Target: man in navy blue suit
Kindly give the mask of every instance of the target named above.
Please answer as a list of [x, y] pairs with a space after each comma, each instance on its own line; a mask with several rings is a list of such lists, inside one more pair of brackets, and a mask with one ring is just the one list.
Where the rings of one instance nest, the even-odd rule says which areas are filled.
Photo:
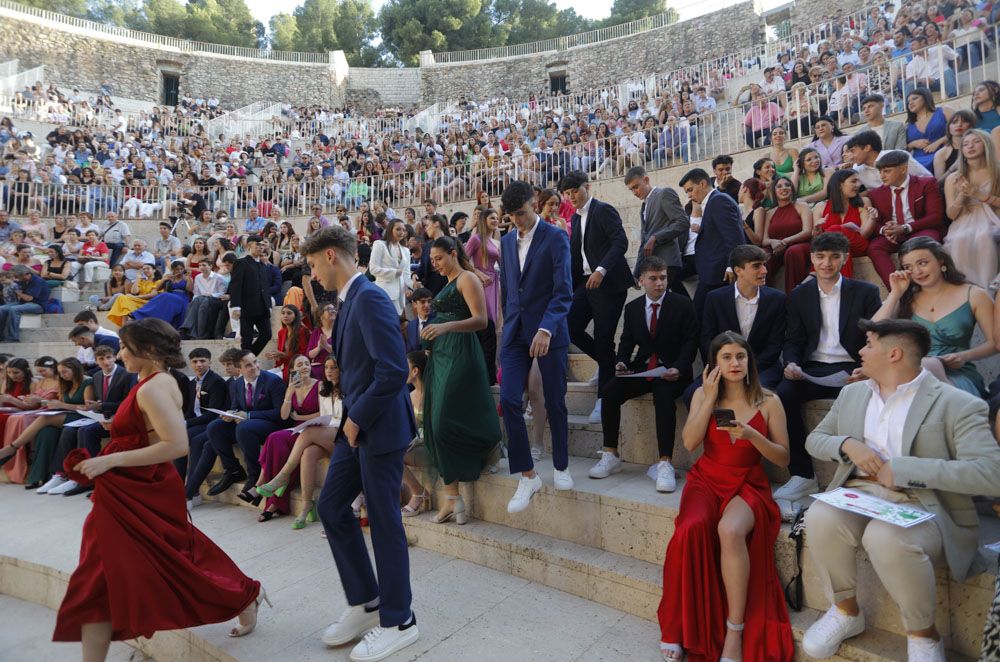
[[504, 423], [508, 436], [509, 467], [511, 474], [522, 474], [517, 489], [507, 507], [511, 514], [527, 509], [531, 498], [542, 486], [542, 481], [535, 471], [522, 409], [524, 389], [533, 360], [537, 359], [542, 379], [545, 402], [552, 439], [555, 488], [562, 490], [572, 489], [573, 483], [568, 470], [568, 420], [565, 399], [569, 336], [567, 318], [572, 302], [569, 243], [565, 232], [540, 220], [534, 208], [534, 190], [527, 182], [515, 181], [506, 187], [501, 197], [502, 208], [517, 230], [507, 233], [501, 240], [501, 271], [503, 299], [504, 327], [500, 357], [502, 370], [501, 399]]
[[410, 299], [415, 318], [409, 321], [406, 326], [405, 349], [407, 353], [423, 349], [420, 334], [424, 325], [432, 320], [434, 316], [431, 307], [433, 296], [430, 290], [421, 287], [412, 292]]
[[730, 253], [735, 247], [746, 243], [743, 227], [743, 219], [736, 203], [729, 195], [712, 187], [708, 173], [700, 168], [694, 168], [686, 173], [679, 182], [692, 202], [691, 228], [698, 236], [695, 246], [695, 262], [698, 279], [698, 285], [693, 300], [697, 316], [701, 319], [708, 293], [725, 285], [724, 276]]
[[[590, 197], [588, 174], [574, 170], [559, 182], [559, 191], [565, 193], [577, 210], [571, 219], [572, 227], [570, 246], [572, 284], [574, 288], [572, 304], [568, 318], [570, 338], [574, 345], [597, 362], [599, 371], [598, 392], [615, 376], [615, 337], [628, 289], [636, 283], [625, 259], [629, 244], [618, 212], [613, 206]], [[599, 398], [590, 417], [593, 424], [601, 421]], [[593, 337], [587, 331], [587, 327], [593, 320]]]
[[[286, 426], [280, 414], [286, 388], [281, 378], [273, 373], [261, 370], [256, 356], [251, 350], [243, 349], [237, 357], [241, 375], [230, 384], [229, 404], [241, 417], [222, 416], [210, 422], [206, 431], [208, 440], [222, 462], [225, 472], [221, 480], [210, 488], [208, 494], [214, 496], [226, 491], [230, 486], [242, 480], [246, 481], [239, 495], [242, 500], [249, 502], [254, 500], [256, 496], [248, 491], [255, 485], [261, 469], [258, 459], [264, 442], [269, 434]], [[233, 451], [235, 445], [239, 445], [248, 467], [245, 471]]]
[[[406, 383], [408, 372], [397, 312], [386, 294], [358, 272], [356, 236], [337, 225], [316, 232], [300, 248], [313, 275], [326, 290], [336, 290], [342, 303], [334, 326], [332, 346], [339, 362], [344, 405], [342, 434], [335, 443], [329, 469], [317, 506], [349, 605], [338, 621], [325, 630], [322, 639], [327, 646], [344, 645], [371, 631], [351, 652], [351, 659], [381, 660], [415, 642], [420, 637], [411, 605], [408, 550], [400, 512], [400, 493], [405, 452], [417, 431]], [[371, 565], [360, 524], [350, 505], [363, 489], [365, 495], [378, 578]]]

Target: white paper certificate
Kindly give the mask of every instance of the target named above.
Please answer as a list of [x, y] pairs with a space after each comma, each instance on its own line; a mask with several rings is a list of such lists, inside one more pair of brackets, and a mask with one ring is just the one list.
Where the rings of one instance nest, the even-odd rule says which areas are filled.
[[668, 369], [662, 365], [657, 367], [643, 372], [631, 374], [615, 375], [620, 378], [659, 378], [666, 374]]
[[847, 384], [847, 380], [851, 375], [845, 371], [841, 371], [827, 376], [813, 376], [803, 372], [804, 378], [810, 382], [822, 386], [837, 388], [841, 388]]
[[898, 504], [872, 496], [860, 491], [842, 487], [832, 491], [810, 495], [815, 499], [840, 509], [879, 520], [904, 528], [909, 528], [932, 518], [934, 514], [902, 504]]

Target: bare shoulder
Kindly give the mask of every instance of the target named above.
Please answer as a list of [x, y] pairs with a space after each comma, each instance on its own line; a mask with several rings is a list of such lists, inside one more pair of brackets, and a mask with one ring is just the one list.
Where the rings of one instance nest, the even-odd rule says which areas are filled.
[[136, 400], [142, 409], [146, 410], [148, 406], [160, 407], [170, 402], [177, 404], [181, 402], [180, 390], [174, 377], [165, 371], [156, 375], [140, 387], [136, 395]]

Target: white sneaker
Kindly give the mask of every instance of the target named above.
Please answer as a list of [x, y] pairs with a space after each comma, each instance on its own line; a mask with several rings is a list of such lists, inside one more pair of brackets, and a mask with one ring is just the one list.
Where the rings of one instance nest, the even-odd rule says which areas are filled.
[[609, 476], [622, 470], [622, 462], [620, 458], [611, 451], [597, 451], [601, 457], [595, 466], [591, 468], [588, 472], [589, 477], [595, 479], [601, 479]]
[[803, 650], [810, 656], [819, 659], [831, 657], [835, 654], [844, 640], [861, 634], [865, 629], [865, 619], [863, 613], [859, 612], [858, 616], [851, 616], [844, 613], [833, 604], [805, 633], [802, 643]]
[[657, 468], [656, 489], [658, 492], [671, 493], [676, 490], [676, 480], [675, 469], [669, 461], [663, 460], [658, 463]]
[[365, 632], [379, 626], [379, 607], [369, 608], [364, 605], [348, 606], [337, 621], [326, 629], [322, 636], [322, 640], [325, 645], [333, 647], [343, 645], [361, 637]]
[[908, 662], [946, 662], [944, 643], [943, 639], [935, 640], [923, 637], [907, 636], [907, 646]]
[[554, 470], [554, 486], [556, 490], [564, 491], [573, 489], [574, 485], [573, 479], [568, 469], [566, 470]]
[[596, 369], [592, 377], [586, 382], [588, 386], [599, 386], [599, 369], [600, 368]]
[[60, 495], [64, 494], [69, 491], [79, 486], [75, 481], [71, 480], [66, 480], [62, 484], [56, 487], [50, 489], [47, 493], [51, 495]]
[[544, 453], [544, 445], [535, 445], [533, 441], [530, 444], [530, 452], [533, 462], [536, 463], [543, 457]]
[[820, 491], [819, 485], [815, 478], [806, 478], [799, 476], [793, 476], [788, 482], [774, 491], [773, 496], [774, 499], [783, 499], [789, 501], [797, 501]]
[[192, 498], [187, 500], [187, 509], [189, 513], [192, 509], [201, 505], [202, 505], [203, 500], [200, 495], [196, 495], [196, 496]]
[[377, 662], [386, 658], [417, 641], [419, 637], [419, 633], [414, 616], [408, 625], [388, 628], [376, 627], [366, 634], [362, 641], [357, 644], [351, 651], [350, 658], [351, 662]]
[[58, 474], [51, 477], [46, 483], [36, 490], [36, 494], [48, 494], [53, 489], [68, 481], [66, 478]]
[[522, 475], [520, 479], [515, 493], [509, 502], [507, 507], [508, 513], [512, 514], [521, 512], [527, 508], [533, 495], [541, 489], [543, 484], [537, 473], [533, 478], [527, 478]]
[[597, 400], [593, 409], [589, 416], [589, 423], [596, 424], [601, 423], [601, 398], [597, 399]]

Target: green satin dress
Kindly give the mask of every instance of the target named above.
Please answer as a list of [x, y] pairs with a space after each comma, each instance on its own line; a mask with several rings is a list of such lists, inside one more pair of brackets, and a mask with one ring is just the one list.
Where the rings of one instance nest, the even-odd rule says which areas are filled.
[[[423, 438], [431, 462], [446, 485], [457, 481], [470, 482], [478, 479], [491, 453], [501, 439], [499, 419], [487, 376], [486, 363], [477, 334], [473, 332], [452, 332], [443, 334], [425, 345], [430, 354], [424, 377]], [[434, 299], [433, 308], [436, 314], [433, 324], [468, 319], [472, 314], [458, 289], [456, 279], [448, 283]]]
[[[976, 319], [969, 300], [935, 322], [931, 322], [915, 314], [911, 318], [926, 328], [931, 336], [931, 348], [928, 356], [937, 356], [969, 350], [976, 325]], [[955, 387], [980, 397], [985, 397], [986, 393], [984, 379], [971, 361], [956, 369], [945, 368], [946, 374]]]

